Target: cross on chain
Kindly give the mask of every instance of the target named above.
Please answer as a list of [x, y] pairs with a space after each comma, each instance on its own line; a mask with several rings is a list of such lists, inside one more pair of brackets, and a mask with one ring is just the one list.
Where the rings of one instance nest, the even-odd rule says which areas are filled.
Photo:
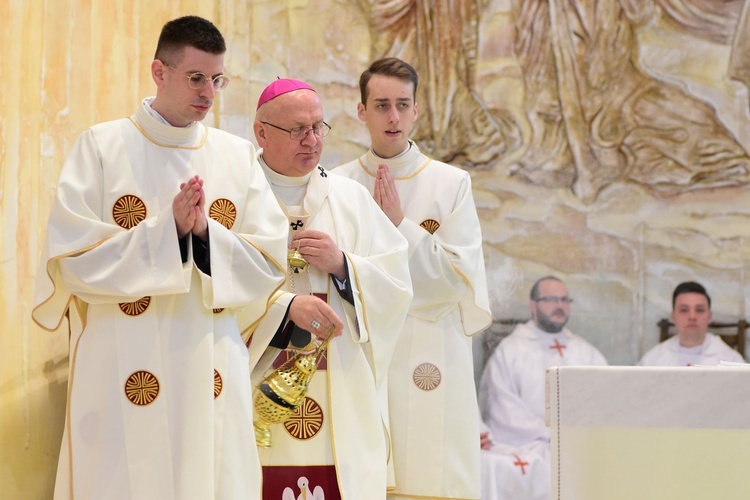
[[558, 338], [554, 340], [554, 345], [550, 345], [548, 349], [555, 349], [557, 350], [560, 357], [563, 357], [563, 351], [567, 346], [563, 345], [558, 342]]

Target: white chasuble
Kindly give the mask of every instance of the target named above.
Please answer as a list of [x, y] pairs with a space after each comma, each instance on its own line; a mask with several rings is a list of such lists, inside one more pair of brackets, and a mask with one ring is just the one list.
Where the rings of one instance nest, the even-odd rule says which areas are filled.
[[481, 230], [471, 189], [471, 179], [467, 172], [427, 157], [420, 152], [416, 144], [410, 141], [410, 149], [406, 153], [391, 159], [378, 158], [371, 150], [359, 159], [336, 168], [332, 173], [355, 179], [372, 193], [379, 164], [387, 164], [395, 180], [404, 218], [398, 229], [409, 241], [409, 265], [415, 294], [389, 369], [389, 398], [396, 486], [388, 497], [412, 497], [478, 499], [480, 494], [479, 421], [474, 380], [471, 337], [487, 328], [491, 323], [483, 254]]
[[[272, 445], [260, 452], [264, 473], [264, 498], [278, 499], [288, 487], [296, 498], [302, 494], [302, 483], [312, 492], [319, 485], [326, 499], [363, 500], [379, 500], [385, 497], [387, 462], [390, 450], [385, 399], [387, 367], [411, 299], [411, 288], [407, 257], [407, 243], [361, 186], [352, 181], [334, 176], [319, 166], [309, 176], [301, 212], [287, 210], [290, 235], [295, 231], [309, 229], [326, 232], [344, 253], [354, 304], [342, 299], [330, 276], [313, 267], [298, 273], [290, 272], [285, 287], [286, 295], [315, 293], [324, 298], [344, 322], [344, 333], [330, 342], [325, 359], [313, 377], [306, 400], [288, 422], [271, 425]], [[252, 337], [269, 338], [278, 329], [285, 308], [273, 306], [255, 330]], [[255, 386], [267, 371], [261, 361], [252, 375]], [[284, 305], [289, 303], [289, 298], [281, 296], [276, 299]], [[298, 219], [305, 225], [294, 227]]]
[[[62, 170], [48, 225], [34, 301], [33, 319], [44, 329], [56, 330], [70, 312], [70, 372], [66, 421], [55, 492], [55, 499], [260, 499], [260, 465], [254, 443], [247, 348], [241, 339], [234, 313], [244, 307], [247, 317], [261, 318], [274, 292], [283, 284], [286, 235], [283, 216], [264, 177], [250, 142], [198, 123], [180, 129], [160, 123], [141, 107], [132, 118], [96, 125], [79, 136]], [[204, 181], [205, 206], [209, 227], [210, 277], [194, 264], [192, 238], [187, 237], [188, 259], [183, 264], [171, 204], [181, 184], [198, 173]]]

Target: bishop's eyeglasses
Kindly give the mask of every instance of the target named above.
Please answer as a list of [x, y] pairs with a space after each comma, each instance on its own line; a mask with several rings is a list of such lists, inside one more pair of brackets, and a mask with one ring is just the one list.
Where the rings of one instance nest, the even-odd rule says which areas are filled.
[[287, 129], [265, 121], [260, 122], [264, 124], [285, 132], [289, 133], [291, 140], [298, 140], [300, 141], [306, 138], [311, 130], [318, 139], [326, 137], [330, 131], [332, 127], [324, 121], [315, 125], [303, 127], [296, 127], [291, 129]]
[[[189, 87], [195, 90], [202, 89], [208, 81], [212, 81], [212, 84], [214, 91], [218, 92], [224, 89], [228, 85], [230, 80], [226, 75], [222, 74], [216, 76], [212, 78], [201, 72], [192, 72], [192, 73], [183, 74], [188, 80]], [[175, 68], [163, 61], [162, 62], [163, 64], [172, 70], [177, 71]]]

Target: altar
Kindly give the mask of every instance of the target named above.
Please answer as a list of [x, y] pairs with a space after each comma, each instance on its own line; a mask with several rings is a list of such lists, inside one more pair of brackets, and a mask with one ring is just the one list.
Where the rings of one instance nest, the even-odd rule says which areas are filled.
[[551, 499], [556, 500], [747, 500], [750, 496], [750, 366], [738, 365], [711, 367], [556, 367], [547, 370], [547, 418], [551, 433]]

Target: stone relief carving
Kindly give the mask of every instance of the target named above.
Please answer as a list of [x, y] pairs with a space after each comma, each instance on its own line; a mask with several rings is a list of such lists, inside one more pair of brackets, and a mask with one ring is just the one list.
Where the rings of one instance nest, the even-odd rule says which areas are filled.
[[[745, 0], [644, 0], [644, 4], [648, 5], [655, 2], [665, 15], [667, 20], [678, 29], [697, 37], [723, 44], [730, 43], [733, 37], [737, 20]], [[634, 0], [624, 0], [636, 6]]]
[[413, 137], [427, 153], [439, 159], [467, 166], [487, 166], [521, 144], [520, 131], [509, 115], [490, 113], [476, 90], [475, 67], [477, 60], [478, 29], [480, 2], [476, 0], [449, 2], [435, 0], [357, 0], [369, 22], [372, 38], [372, 59], [388, 56], [400, 57], [414, 66], [421, 76], [417, 99], [420, 116]]
[[[605, 187], [616, 181], [634, 182], [659, 195], [669, 196], [695, 189], [746, 184], [750, 179], [750, 157], [731, 132], [723, 125], [712, 105], [682, 88], [649, 75], [639, 66], [636, 28], [659, 13], [690, 34], [722, 43], [731, 43], [743, 0], [538, 0], [512, 0], [515, 23], [515, 53], [523, 73], [526, 127], [521, 127], [509, 113], [489, 112], [475, 89], [474, 72], [477, 57], [478, 23], [482, 5], [479, 1], [443, 2], [436, 0], [359, 0], [371, 20], [374, 57], [393, 55], [411, 61], [427, 80], [421, 85], [418, 100], [422, 117], [415, 137], [435, 156], [468, 167], [493, 168], [533, 184], [552, 188], [567, 187], [584, 202], [592, 202]], [[734, 77], [750, 82], [746, 49], [741, 57], [733, 58]], [[747, 8], [739, 28], [748, 30]], [[749, 43], [736, 37], [735, 46]]]
[[750, 89], [750, 0], [745, 2], [740, 12], [736, 30], [732, 45], [732, 52], [730, 58], [728, 76], [736, 80], [741, 82]]

